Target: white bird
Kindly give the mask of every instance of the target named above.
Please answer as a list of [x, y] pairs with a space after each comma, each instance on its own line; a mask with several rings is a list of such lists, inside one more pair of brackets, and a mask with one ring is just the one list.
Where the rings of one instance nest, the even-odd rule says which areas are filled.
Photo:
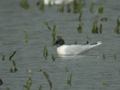
[[93, 44], [85, 44], [81, 45], [83, 44], [79, 45], [81, 44], [66, 45], [65, 44], [64, 40], [59, 36], [56, 41], [55, 44], [55, 45], [59, 46], [57, 48], [57, 54], [60, 56], [71, 56], [78, 55], [84, 53], [84, 52], [89, 50], [102, 44], [102, 43], [103, 42], [99, 41]]
[[73, 2], [75, 0], [43, 0], [45, 5], [50, 5], [48, 4], [52, 5], [55, 5], [66, 4]]

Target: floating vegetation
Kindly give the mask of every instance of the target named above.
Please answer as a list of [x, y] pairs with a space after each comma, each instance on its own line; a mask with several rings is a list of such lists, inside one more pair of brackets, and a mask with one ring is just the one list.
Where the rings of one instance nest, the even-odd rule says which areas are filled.
[[120, 21], [119, 16], [116, 21], [116, 26], [114, 30], [114, 31], [116, 34], [120, 34]]
[[98, 8], [98, 12], [99, 14], [103, 14], [104, 10], [104, 8], [101, 4]]
[[24, 40], [27, 45], [29, 41], [29, 39], [27, 31], [24, 31]]
[[16, 63], [13, 59], [12, 61], [12, 65], [10, 69], [10, 72], [13, 73], [17, 72], [18, 70], [16, 66]]
[[21, 0], [20, 2], [20, 6], [25, 9], [29, 9], [30, 5], [29, 6], [28, 0]]
[[17, 51], [13, 51], [13, 52], [9, 57], [10, 62], [14, 56], [15, 56], [16, 52]]
[[95, 3], [93, 2], [91, 2], [89, 10], [92, 14], [94, 11]]
[[48, 51], [47, 46], [44, 46], [43, 53], [43, 55], [45, 59], [46, 61], [48, 56]]
[[39, 0], [36, 4], [42, 12], [43, 11], [45, 10], [44, 0]]
[[52, 90], [53, 86], [52, 81], [51, 81], [49, 76], [47, 72], [46, 72], [41, 69], [40, 70], [43, 74], [48, 82], [50, 89], [51, 90]]
[[32, 82], [32, 78], [31, 71], [30, 69], [28, 79], [26, 81], [24, 86], [24, 90], [31, 90]]

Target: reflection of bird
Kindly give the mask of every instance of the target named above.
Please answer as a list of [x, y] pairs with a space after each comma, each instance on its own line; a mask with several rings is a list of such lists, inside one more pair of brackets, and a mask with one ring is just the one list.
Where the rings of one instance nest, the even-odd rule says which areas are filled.
[[73, 55], [77, 55], [85, 52], [86, 51], [87, 51], [92, 48], [93, 48], [102, 44], [102, 43], [103, 42], [99, 41], [95, 43], [91, 44], [88, 43], [88, 44], [81, 45], [83, 44], [78, 44], [66, 45], [63, 38], [59, 36], [56, 41], [55, 44], [57, 47], [58, 45], [57, 50], [58, 55], [64, 55], [62, 56]]
[[64, 4], [62, 3], [67, 4], [73, 2], [75, 0], [43, 0], [43, 1], [45, 5], [50, 5], [48, 4], [53, 5], [55, 5]]
[[4, 84], [3, 83], [2, 79], [0, 79], [0, 85]]

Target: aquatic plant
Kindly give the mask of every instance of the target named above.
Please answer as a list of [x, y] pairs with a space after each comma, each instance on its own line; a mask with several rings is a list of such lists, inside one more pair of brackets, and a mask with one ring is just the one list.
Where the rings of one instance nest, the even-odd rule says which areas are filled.
[[104, 54], [102, 54], [103, 61], [104, 60], [106, 59], [106, 55]]
[[36, 4], [41, 11], [44, 11], [45, 9], [44, 0], [39, 0]]
[[106, 81], [102, 81], [102, 85], [104, 86], [108, 86], [108, 82]]
[[42, 85], [40, 85], [39, 90], [42, 90]]
[[13, 52], [9, 57], [10, 62], [14, 56], [15, 56], [16, 52], [16, 50], [14, 51]]
[[64, 3], [63, 3], [59, 6], [58, 11], [62, 13], [64, 12], [64, 6], [65, 8]]
[[44, 46], [43, 52], [43, 56], [45, 59], [46, 61], [48, 56], [48, 51], [47, 46]]
[[46, 22], [44, 23], [46, 27], [47, 27], [49, 31], [52, 31], [52, 29], [48, 22]]
[[17, 66], [16, 68], [16, 63], [13, 59], [12, 61], [12, 65], [10, 69], [10, 72], [13, 73], [17, 72], [18, 70]]
[[104, 10], [104, 8], [101, 4], [98, 8], [98, 12], [99, 14], [103, 14]]
[[101, 17], [100, 21], [105, 22], [109, 21], [108, 20], [108, 18], [106, 17]]
[[48, 83], [49, 84], [50, 90], [52, 90], [53, 86], [52, 81], [51, 82], [50, 77], [47, 72], [41, 69], [40, 68], [40, 72], [42, 72]]
[[92, 32], [93, 33], [99, 33], [98, 28], [96, 20], [94, 23], [93, 21]]
[[66, 80], [67, 86], [68, 84], [71, 88], [72, 84], [72, 71], [71, 73], [67, 67], [65, 67], [66, 75]]
[[7, 86], [6, 90], [10, 90], [9, 86], [8, 88]]
[[115, 53], [113, 56], [114, 60], [117, 60], [117, 55]]
[[4, 80], [0, 79], [0, 86], [3, 85], [3, 81]]
[[67, 4], [66, 8], [67, 6], [67, 13], [70, 13], [71, 11], [71, 5], [69, 4]]
[[73, 3], [73, 13], [77, 13], [82, 12], [83, 7], [84, 5], [83, 4], [83, 0], [74, 0]]
[[2, 61], [5, 61], [5, 55], [2, 55]]
[[78, 20], [81, 22], [82, 16], [82, 11], [81, 13], [80, 11]]
[[72, 73], [69, 73], [67, 76], [67, 86], [68, 84], [71, 88], [72, 84]]
[[82, 29], [82, 24], [79, 24], [79, 26], [77, 28], [78, 33], [82, 33], [83, 27]]
[[116, 25], [114, 31], [116, 34], [120, 34], [120, 21], [119, 16], [116, 21]]
[[24, 31], [24, 40], [27, 45], [29, 41], [29, 37], [27, 31]]
[[56, 58], [53, 53], [51, 56], [52, 61], [54, 62], [56, 59]]
[[103, 28], [102, 23], [100, 23], [99, 29], [99, 33], [102, 34]]
[[89, 9], [89, 10], [92, 14], [94, 11], [95, 3], [93, 2], [91, 2]]
[[28, 0], [21, 0], [20, 2], [20, 6], [25, 9], [29, 9], [30, 5], [29, 6]]
[[57, 29], [55, 23], [52, 27], [47, 23], [49, 22], [45, 22], [45, 24], [48, 29], [51, 33], [52, 40], [52, 44], [53, 46], [56, 40], [57, 33]]
[[29, 74], [24, 86], [24, 90], [31, 90], [32, 82], [32, 77], [31, 73], [32, 73], [30, 69], [28, 72]]
[[52, 34], [52, 42], [53, 46], [56, 40], [57, 32], [56, 25], [53, 25]]

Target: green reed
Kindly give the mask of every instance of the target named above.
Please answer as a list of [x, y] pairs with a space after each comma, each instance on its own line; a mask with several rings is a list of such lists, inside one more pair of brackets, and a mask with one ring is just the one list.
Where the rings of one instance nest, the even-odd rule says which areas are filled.
[[93, 2], [91, 2], [89, 9], [89, 10], [92, 14], [94, 11], [95, 3]]
[[12, 65], [10, 69], [10, 72], [13, 73], [17, 72], [18, 70], [16, 63], [13, 59], [11, 62], [12, 62]]
[[62, 13], [63, 13], [65, 8], [64, 3], [63, 3], [59, 6], [58, 11]]
[[17, 51], [15, 51], [17, 50], [13, 51], [11, 55], [9, 57], [10, 62], [11, 61], [15, 55]]
[[43, 56], [45, 59], [46, 60], [47, 60], [49, 53], [48, 55], [48, 51], [47, 46], [44, 46], [43, 52]]
[[104, 60], [106, 59], [106, 55], [104, 54], [102, 54], [103, 61]]
[[54, 62], [56, 59], [55, 55], [53, 53], [51, 56], [52, 61]]
[[52, 90], [53, 86], [52, 81], [51, 82], [50, 77], [47, 72], [42, 70], [42, 69], [39, 70], [42, 72], [48, 83], [50, 88], [50, 90]]
[[102, 23], [100, 23], [99, 29], [99, 33], [102, 34], [103, 28]]
[[78, 33], [82, 33], [83, 30], [82, 25], [83, 24], [79, 24], [79, 26], [77, 28]]
[[101, 4], [98, 8], [98, 12], [99, 14], [103, 14], [104, 10], [104, 8]]
[[5, 61], [5, 57], [7, 56], [3, 55], [2, 56], [2, 61]]
[[21, 0], [20, 2], [20, 6], [25, 9], [27, 9], [25, 10], [29, 9], [30, 5], [29, 6], [28, 0]]
[[99, 33], [98, 28], [96, 20], [94, 23], [93, 21], [92, 32], [93, 33], [97, 33], [95, 34]]
[[39, 90], [42, 90], [43, 86], [42, 88], [42, 85], [40, 85]]
[[72, 84], [72, 73], [69, 73], [68, 77], [67, 75], [67, 83], [71, 88]]
[[73, 13], [77, 13], [82, 12], [83, 7], [84, 5], [83, 4], [83, 0], [79, 0], [78, 2], [78, 0], [74, 0], [73, 3]]
[[32, 78], [31, 71], [30, 69], [29, 74], [24, 86], [24, 90], [31, 90], [32, 84]]
[[49, 25], [48, 22], [45, 22], [45, 24], [48, 29], [51, 33], [52, 40], [52, 44], [53, 46], [56, 40], [57, 32], [57, 26], [55, 24], [52, 26]]
[[72, 11], [71, 8], [71, 4], [67, 4], [66, 8], [67, 6], [67, 13], [70, 13]]
[[36, 4], [41, 11], [44, 11], [45, 9], [44, 0], [39, 0]]
[[118, 17], [116, 21], [116, 25], [114, 31], [116, 34], [120, 34], [120, 18]]
[[29, 37], [27, 31], [24, 31], [24, 40], [27, 45], [29, 41]]

